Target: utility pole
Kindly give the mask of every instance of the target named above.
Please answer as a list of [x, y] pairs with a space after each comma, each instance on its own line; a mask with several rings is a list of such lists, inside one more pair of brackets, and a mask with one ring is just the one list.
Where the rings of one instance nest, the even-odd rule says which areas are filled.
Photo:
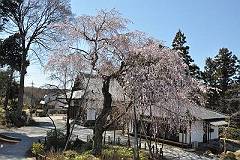
[[31, 99], [30, 112], [30, 116], [32, 119], [32, 110], [34, 106], [33, 102], [34, 104], [33, 99], [33, 87], [34, 85], [33, 80], [31, 84], [32, 84], [31, 88], [32, 86], [31, 91]]

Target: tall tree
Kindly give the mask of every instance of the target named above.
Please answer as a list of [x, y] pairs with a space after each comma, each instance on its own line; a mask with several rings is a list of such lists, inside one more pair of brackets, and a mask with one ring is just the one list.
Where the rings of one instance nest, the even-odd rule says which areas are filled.
[[70, 15], [70, 5], [68, 0], [43, 0], [39, 1], [27, 0], [16, 0], [10, 1], [6, 0], [2, 0], [0, 6], [0, 12], [5, 13], [4, 17], [9, 18], [9, 26], [5, 27], [5, 31], [9, 33], [10, 32], [18, 32], [20, 35], [20, 40], [22, 49], [22, 53], [20, 71], [20, 84], [18, 100], [18, 106], [16, 114], [20, 118], [23, 106], [24, 84], [24, 80], [26, 72], [28, 61], [28, 57], [30, 53], [34, 54], [39, 58], [41, 57], [39, 52], [34, 51], [33, 49], [39, 47], [49, 48], [49, 44], [46, 43], [50, 40], [54, 40], [55, 36], [56, 36], [53, 31], [52, 25], [57, 22], [64, 20], [68, 16]]
[[[171, 84], [181, 83], [181, 80], [175, 80], [170, 73], [173, 73], [178, 69], [175, 68], [182, 68], [181, 72], [177, 72], [180, 74], [185, 73], [180, 76], [187, 77], [184, 69], [187, 69], [186, 65], [179, 65], [183, 64], [176, 52], [163, 47], [162, 50], [158, 47], [160, 43], [156, 40], [147, 36], [141, 32], [126, 32], [128, 21], [124, 18], [115, 10], [106, 11], [101, 9], [96, 16], [90, 16], [86, 15], [77, 17], [75, 21], [68, 23], [55, 25], [60, 30], [58, 31], [76, 43], [70, 43], [70, 48], [79, 47], [75, 49], [91, 63], [89, 70], [93, 70], [94, 74], [102, 79], [102, 93], [103, 101], [102, 108], [96, 120], [94, 128], [93, 147], [93, 154], [97, 155], [101, 154], [102, 148], [103, 133], [108, 129], [110, 123], [108, 119], [113, 111], [112, 99], [112, 95], [110, 91], [111, 83], [113, 80], [117, 80], [124, 87], [123, 77], [134, 67], [133, 65], [136, 60], [147, 65], [152, 62], [161, 61], [158, 65], [159, 72], [163, 71], [168, 73], [163, 75], [162, 79], [158, 79], [159, 81], [163, 81], [167, 78], [166, 83]], [[160, 98], [162, 93], [164, 92], [164, 85], [160, 88], [158, 83], [149, 79], [149, 83], [160, 89], [163, 89], [161, 93], [157, 94], [156, 97]], [[175, 65], [169, 65], [167, 59], [172, 60], [178, 60], [178, 66], [172, 67]], [[138, 68], [137, 68], [134, 73], [139, 74], [139, 82], [145, 78]], [[83, 46], [75, 44], [80, 41], [86, 45]], [[168, 59], [168, 56], [171, 51], [175, 53]], [[152, 72], [148, 74], [155, 74], [149, 76], [154, 76], [160, 73], [157, 73]], [[130, 75], [129, 73], [129, 78], [138, 79]], [[142, 67], [143, 70], [147, 72], [147, 68]], [[150, 68], [151, 71], [154, 71], [154, 68]], [[191, 85], [186, 85], [186, 87], [191, 87]], [[177, 69], [172, 72], [171, 69]], [[149, 90], [158, 88], [149, 88]], [[165, 88], [168, 90], [169, 85]], [[161, 55], [159, 58], [157, 54]], [[159, 64], [163, 61], [162, 65]], [[148, 55], [152, 53], [152, 56]], [[172, 66], [169, 69], [168, 66]], [[150, 95], [147, 92], [146, 95]]]
[[[141, 115], [146, 115], [151, 118], [147, 119], [151, 121], [151, 125], [156, 125], [151, 127], [155, 129], [155, 133], [152, 129], [152, 136], [161, 130], [156, 127], [161, 128], [167, 132], [163, 124], [169, 124], [168, 127], [170, 131], [173, 128], [177, 128], [182, 124], [186, 123], [186, 118], [181, 117], [179, 113], [183, 106], [186, 105], [190, 107], [195, 104], [189, 99], [189, 97], [192, 91], [197, 85], [196, 81], [192, 77], [186, 73], [186, 66], [176, 51], [170, 49], [166, 47], [160, 48], [158, 46], [158, 42], [153, 42], [155, 43], [150, 43], [141, 50], [141, 53], [137, 54], [137, 56], [132, 57], [132, 68], [123, 76], [123, 80], [125, 83], [125, 89], [127, 93], [127, 96], [131, 98], [133, 102], [133, 104], [137, 109], [137, 113], [132, 112], [133, 115], [137, 114], [138, 120], [141, 119]], [[150, 149], [150, 154], [152, 157], [151, 150], [151, 143], [147, 143]], [[142, 125], [140, 130], [144, 130], [143, 124], [139, 124]], [[149, 128], [143, 131], [144, 132], [149, 132]]]
[[[141, 36], [143, 34], [134, 32], [126, 33], [126, 29], [128, 21], [124, 18], [115, 10], [106, 11], [101, 9], [96, 16], [86, 16], [86, 15], [77, 17], [75, 21], [68, 23], [60, 24], [57, 26], [60, 32], [65, 35], [69, 37], [73, 40], [82, 41], [89, 46], [75, 49], [85, 57], [90, 62], [90, 66], [89, 71], [97, 75], [102, 81], [102, 90], [103, 104], [102, 109], [98, 116], [96, 120], [94, 129], [93, 146], [93, 153], [97, 155], [101, 154], [102, 148], [103, 133], [109, 128], [108, 117], [110, 116], [113, 109], [112, 102], [112, 96], [110, 92], [110, 82], [119, 78], [127, 68], [127, 63], [126, 61], [129, 54], [134, 51], [135, 47], [138, 46], [144, 47], [145, 42], [146, 43], [147, 39]], [[70, 43], [70, 47], [74, 48], [74, 43]]]
[[[9, 118], [8, 107], [7, 108], [9, 99], [14, 98], [15, 98], [15, 94], [18, 93], [18, 85], [15, 80], [14, 82], [14, 78], [13, 76], [15, 71], [20, 71], [21, 61], [22, 50], [20, 40], [20, 35], [17, 33], [11, 36], [10, 36], [3, 41], [0, 46], [0, 53], [1, 51], [0, 60], [0, 65], [3, 66], [7, 66], [8, 68], [8, 80], [5, 84], [6, 86], [5, 98], [4, 103], [4, 107], [7, 119]], [[13, 119], [13, 122], [17, 125], [19, 124], [17, 120], [15, 122]], [[14, 87], [16, 91], [13, 90], [13, 86]]]
[[207, 100], [206, 107], [213, 109], [211, 110], [216, 110], [219, 105], [220, 96], [219, 93], [219, 89], [217, 88], [217, 84], [216, 79], [217, 81], [216, 70], [216, 63], [212, 58], [208, 57], [206, 60], [204, 68], [203, 77], [202, 75], [205, 85], [209, 87], [207, 87], [206, 100]]
[[186, 38], [186, 37], [182, 31], [180, 29], [176, 34], [175, 38], [173, 40], [172, 44], [173, 50], [179, 51], [178, 52], [183, 59], [183, 60], [187, 66], [188, 66], [190, 75], [195, 77], [195, 78], [199, 79], [201, 78], [201, 74], [200, 69], [197, 65], [193, 63], [194, 61], [191, 57], [189, 53], [189, 46], [185, 45], [187, 43]]
[[219, 85], [219, 89], [221, 89], [221, 93], [224, 94], [227, 90], [234, 82], [233, 77], [234, 79], [234, 75], [236, 75], [237, 69], [237, 57], [234, 55], [233, 55], [231, 51], [230, 51], [226, 48], [221, 48], [219, 51], [218, 55], [215, 57], [216, 69], [216, 76], [218, 77], [217, 82], [218, 87]]
[[237, 62], [238, 61], [236, 56], [232, 54], [233, 53], [226, 48], [221, 48], [218, 53], [215, 57], [214, 59], [208, 58], [207, 58], [205, 67], [204, 68], [203, 79], [208, 88], [207, 93], [207, 102], [208, 100], [207, 107], [208, 107], [215, 110], [226, 113], [232, 113], [236, 112], [239, 108], [239, 102], [237, 102], [235, 98], [234, 98], [238, 91], [237, 82], [237, 78], [238, 70], [239, 66]]
[[240, 59], [238, 59], [237, 72], [235, 79], [235, 83], [237, 83], [240, 87]]
[[[0, 64], [3, 68], [3, 66], [7, 66], [14, 70], [19, 71], [20, 71], [21, 63], [22, 49], [20, 39], [20, 35], [18, 33], [14, 33], [16, 34], [10, 36], [3, 41], [2, 42], [0, 45], [0, 53], [1, 51], [0, 58]], [[28, 61], [27, 63], [29, 63]]]

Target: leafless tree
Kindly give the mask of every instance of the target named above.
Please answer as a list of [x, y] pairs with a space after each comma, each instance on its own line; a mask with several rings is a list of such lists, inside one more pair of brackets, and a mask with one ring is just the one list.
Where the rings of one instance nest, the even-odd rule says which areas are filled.
[[50, 49], [49, 42], [56, 39], [56, 35], [53, 29], [52, 25], [57, 22], [63, 21], [71, 14], [70, 7], [70, 2], [67, 0], [43, 0], [39, 1], [35, 0], [14, 0], [13, 3], [10, 1], [4, 1], [5, 5], [1, 5], [0, 9], [5, 11], [8, 14], [4, 15], [9, 19], [9, 21], [4, 28], [5, 32], [10, 34], [18, 32], [20, 34], [20, 38], [22, 50], [22, 55], [20, 71], [20, 84], [18, 100], [18, 106], [16, 111], [18, 118], [21, 116], [23, 105], [24, 82], [26, 71], [28, 64], [28, 60], [30, 53], [33, 54], [40, 60], [41, 58], [40, 52], [37, 51], [36, 48], [41, 47], [41, 48]]
[[53, 52], [48, 61], [48, 62], [45, 67], [46, 72], [51, 74], [50, 75], [51, 79], [53, 80], [54, 84], [50, 84], [47, 86], [49, 86], [53, 89], [54, 89], [56, 99], [55, 100], [66, 105], [67, 107], [67, 116], [66, 129], [67, 127], [66, 136], [66, 141], [69, 139], [70, 135], [70, 110], [73, 105], [74, 93], [80, 87], [80, 83], [84, 83], [84, 77], [83, 72], [85, 68], [85, 65], [82, 57], [78, 54], [71, 53], [71, 49], [67, 48], [69, 49], [57, 49]]

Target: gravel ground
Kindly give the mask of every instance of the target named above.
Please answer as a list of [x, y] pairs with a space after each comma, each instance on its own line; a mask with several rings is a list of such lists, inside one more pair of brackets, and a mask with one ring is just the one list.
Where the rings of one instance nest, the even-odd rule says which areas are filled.
[[[40, 139], [44, 139], [45, 136], [47, 131], [53, 128], [53, 127], [49, 118], [47, 117], [35, 117], [34, 119], [41, 124], [38, 126], [30, 126], [18, 128], [4, 129], [0, 129], [0, 133], [20, 138], [23, 140], [19, 143], [15, 144], [0, 144], [0, 160], [17, 160], [26, 159], [26, 153], [30, 148], [33, 142], [35, 142], [39, 140]], [[164, 145], [163, 152], [165, 157], [169, 159], [184, 160], [197, 160], [201, 159], [203, 160], [218, 159], [216, 158], [209, 158], [195, 154], [194, 152], [190, 152], [182, 149], [181, 148], [168, 145]], [[78, 125], [77, 124], [73, 133], [73, 138], [77, 137], [82, 140], [86, 141], [88, 136], [92, 137], [93, 133], [92, 129], [89, 129]], [[64, 128], [65, 120], [63, 120], [63, 116], [54, 116], [51, 118], [53, 118], [56, 124], [57, 128], [65, 129]], [[121, 135], [120, 131], [116, 131], [116, 138], [120, 137], [121, 141], [121, 143], [125, 143], [126, 145], [127, 140], [127, 136], [123, 135]], [[108, 141], [108, 136], [112, 141], [113, 137], [113, 132], [107, 130], [106, 135], [106, 141]], [[131, 142], [133, 145], [133, 138], [131, 138]], [[141, 145], [144, 146], [144, 140]]]

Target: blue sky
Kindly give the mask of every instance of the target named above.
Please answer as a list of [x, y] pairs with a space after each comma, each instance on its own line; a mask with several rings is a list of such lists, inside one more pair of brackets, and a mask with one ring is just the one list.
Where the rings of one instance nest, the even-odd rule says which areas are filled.
[[[98, 9], [110, 9], [114, 8], [120, 12], [125, 17], [131, 20], [134, 23], [129, 26], [130, 30], [139, 30], [145, 32], [154, 37], [165, 42], [166, 46], [171, 46], [172, 39], [174, 38], [176, 32], [180, 29], [184, 32], [187, 38], [187, 43], [190, 47], [190, 54], [195, 61], [196, 64], [203, 68], [206, 57], [211, 57], [215, 56], [221, 47], [227, 47], [236, 55], [240, 58], [240, 8], [239, 10], [240, 0], [72, 0], [72, 10], [76, 15], [87, 14], [94, 15]], [[29, 85], [33, 81], [37, 87], [47, 83], [47, 75], [43, 75], [42, 68], [37, 63], [28, 68], [28, 74], [26, 78], [26, 85]]]

